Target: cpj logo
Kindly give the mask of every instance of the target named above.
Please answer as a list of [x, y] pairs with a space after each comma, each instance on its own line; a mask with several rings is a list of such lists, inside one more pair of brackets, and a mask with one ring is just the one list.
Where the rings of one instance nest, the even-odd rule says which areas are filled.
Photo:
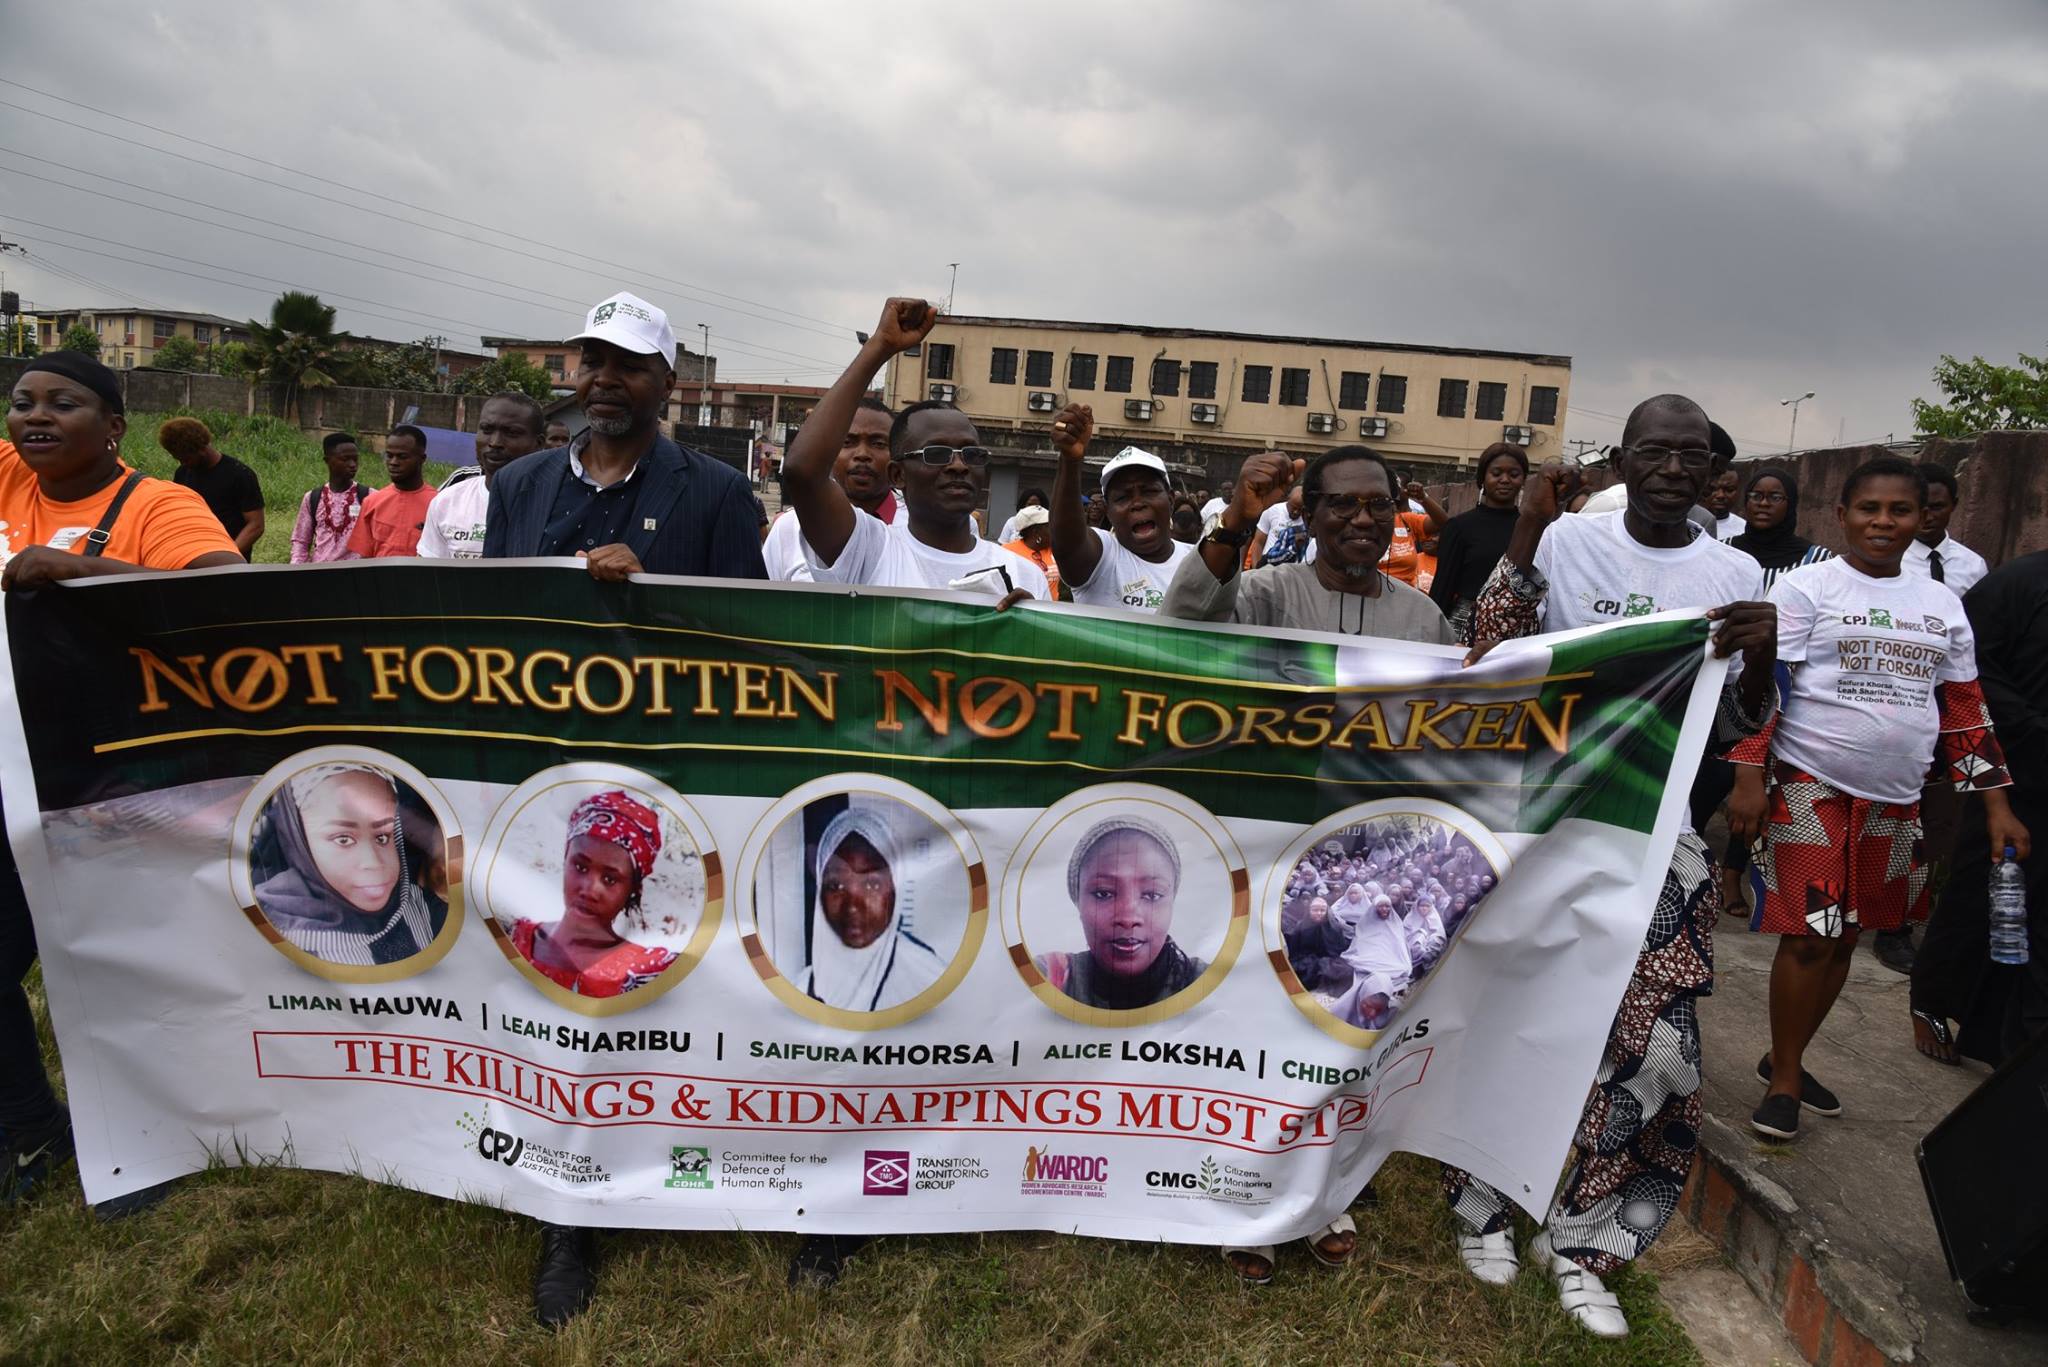
[[885, 1151], [869, 1150], [865, 1152], [863, 1174], [863, 1196], [908, 1196], [911, 1171], [911, 1157], [908, 1151]]
[[1032, 1145], [1025, 1156], [1020, 1191], [1026, 1195], [1054, 1195], [1104, 1197], [1108, 1178], [1108, 1160], [1105, 1156], [1058, 1153]]

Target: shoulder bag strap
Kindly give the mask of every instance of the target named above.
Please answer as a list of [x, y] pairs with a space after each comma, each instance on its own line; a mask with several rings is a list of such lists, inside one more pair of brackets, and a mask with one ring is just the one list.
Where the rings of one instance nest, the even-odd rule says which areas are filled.
[[140, 470], [131, 470], [105, 511], [97, 525], [87, 535], [86, 544], [81, 553], [86, 558], [100, 557], [111, 538], [111, 530], [132, 493], [145, 477]]

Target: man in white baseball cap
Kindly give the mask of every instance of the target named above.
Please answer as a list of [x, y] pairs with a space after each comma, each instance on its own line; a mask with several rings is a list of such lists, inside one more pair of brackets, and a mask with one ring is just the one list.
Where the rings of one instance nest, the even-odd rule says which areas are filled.
[[498, 473], [489, 502], [483, 557], [575, 556], [584, 559], [592, 576], [614, 582], [636, 573], [765, 579], [760, 546], [760, 512], [743, 475], [706, 455], [680, 447], [661, 433], [659, 421], [675, 382], [676, 342], [665, 312], [631, 293], [619, 292], [590, 309], [584, 329], [569, 340], [581, 346], [574, 391], [590, 425], [567, 446], [526, 455]]
[[1056, 419], [1052, 436], [1061, 458], [1056, 474], [1051, 507], [1052, 547], [1060, 575], [1075, 603], [1149, 613], [1158, 612], [1177, 566], [1193, 547], [1172, 537], [1170, 494], [1167, 467], [1159, 456], [1134, 446], [1124, 446], [1101, 470], [1099, 485], [1109, 525], [1107, 530], [1090, 526], [1080, 498], [1084, 456], [1093, 433], [1092, 408], [1072, 403]]

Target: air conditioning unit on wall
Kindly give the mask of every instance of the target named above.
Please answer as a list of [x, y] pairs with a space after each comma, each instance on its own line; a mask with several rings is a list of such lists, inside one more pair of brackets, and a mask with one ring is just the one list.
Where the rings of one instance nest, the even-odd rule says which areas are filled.
[[1510, 444], [1526, 447], [1532, 444], [1534, 436], [1533, 430], [1530, 426], [1508, 425], [1503, 427], [1503, 440]]
[[1047, 413], [1056, 411], [1058, 404], [1057, 394], [1049, 391], [1033, 391], [1028, 394], [1027, 407], [1029, 411]]
[[951, 404], [955, 402], [957, 390], [955, 385], [947, 383], [931, 383], [928, 388], [928, 399], [932, 401]]
[[1219, 421], [1219, 409], [1217, 405], [1205, 403], [1190, 404], [1189, 415], [1190, 422], [1198, 424], [1213, 425]]
[[1131, 399], [1125, 401], [1125, 414], [1128, 420], [1150, 421], [1154, 416], [1157, 409], [1156, 401], [1148, 399]]
[[1363, 417], [1358, 420], [1358, 435], [1362, 438], [1385, 438], [1389, 433], [1389, 421], [1383, 417]]
[[1325, 435], [1335, 433], [1341, 426], [1340, 420], [1333, 414], [1312, 412], [1307, 415], [1307, 431], [1312, 434], [1320, 434]]

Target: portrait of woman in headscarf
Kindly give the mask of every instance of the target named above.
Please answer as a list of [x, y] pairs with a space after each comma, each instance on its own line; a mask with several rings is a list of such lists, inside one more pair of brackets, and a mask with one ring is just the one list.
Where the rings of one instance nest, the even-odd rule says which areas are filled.
[[1182, 872], [1180, 855], [1172, 838], [1158, 826], [1140, 818], [1125, 816], [1105, 820], [1088, 829], [1074, 846], [1067, 868], [1067, 892], [1074, 902], [1087, 948], [1079, 952], [1051, 953], [1037, 957], [1037, 967], [1057, 990], [1085, 1005], [1108, 1009], [1133, 1009], [1156, 1004], [1192, 985], [1209, 965], [1176, 945], [1170, 933]]
[[947, 965], [936, 950], [908, 928], [898, 910], [898, 875], [903, 866], [902, 844], [887, 813], [857, 799], [831, 819], [816, 844], [813, 865], [814, 892], [808, 929], [809, 965], [797, 986], [808, 996], [832, 1008], [860, 1011], [885, 1010], [911, 1000], [938, 981]]
[[1330, 1010], [1341, 1019], [1366, 1030], [1384, 1027], [1413, 977], [1413, 965], [1404, 922], [1391, 900], [1383, 894], [1368, 898], [1363, 887], [1354, 883], [1331, 913], [1331, 918], [1343, 921], [1351, 930], [1351, 940], [1342, 957], [1353, 971], [1352, 985]]
[[288, 778], [270, 799], [252, 841], [251, 856], [255, 901], [269, 923], [296, 947], [325, 962], [365, 967], [398, 962], [421, 952], [435, 941], [447, 919], [447, 903], [420, 882], [422, 854], [439, 846], [438, 832], [417, 832], [410, 846], [398, 781], [391, 773], [367, 763], [343, 762], [315, 765]]
[[662, 847], [661, 822], [654, 810], [622, 790], [610, 790], [585, 798], [573, 810], [568, 821], [562, 871], [562, 916], [551, 924], [523, 918], [515, 921], [509, 935], [515, 949], [541, 974], [570, 992], [593, 998], [615, 997], [648, 984], [676, 962], [671, 949], [634, 943], [618, 933], [614, 923], [624, 914], [638, 909], [645, 880], [652, 874]]

